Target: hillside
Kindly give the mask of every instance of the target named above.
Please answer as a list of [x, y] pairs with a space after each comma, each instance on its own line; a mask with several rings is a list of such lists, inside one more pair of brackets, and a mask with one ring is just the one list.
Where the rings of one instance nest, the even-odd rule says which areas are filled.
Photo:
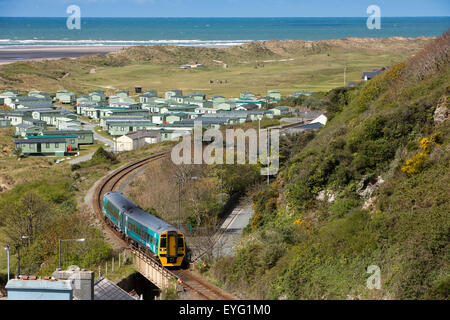
[[[406, 61], [394, 65], [386, 72], [360, 87], [334, 89], [326, 95], [331, 120], [317, 132], [296, 137], [288, 137], [279, 143], [284, 156], [283, 167], [276, 181], [253, 196], [254, 216], [241, 240], [235, 257], [223, 259], [214, 265], [210, 273], [217, 283], [247, 298], [280, 299], [448, 299], [450, 286], [449, 267], [450, 205], [448, 200], [450, 192], [450, 124], [448, 120], [450, 85], [450, 33], [431, 42], [421, 51]], [[368, 266], [378, 266], [381, 273], [381, 289], [368, 290]]]
[[[79, 93], [86, 93], [95, 88], [111, 88], [109, 94], [118, 88], [132, 90], [135, 85], [140, 85], [147, 89], [155, 89], [160, 92], [175, 88], [179, 88], [189, 92], [203, 90], [206, 94], [237, 95], [242, 91], [253, 91], [264, 95], [266, 90], [273, 88], [281, 90], [283, 94], [289, 94], [297, 90], [327, 91], [343, 83], [343, 68], [347, 65], [347, 81], [360, 80], [361, 72], [385, 65], [389, 65], [406, 58], [424, 47], [430, 38], [394, 38], [378, 39], [348, 38], [321, 41], [272, 41], [247, 43], [239, 46], [219, 48], [169, 46], [145, 46], [131, 47], [104, 55], [94, 55], [71, 59], [18, 62], [0, 66], [0, 90], [8, 88], [54, 92], [59, 89], [66, 89]], [[195, 62], [205, 64], [208, 68], [193, 70], [180, 70], [178, 65]], [[210, 85], [210, 80], [227, 80], [227, 83]], [[229, 65], [227, 70], [220, 61]]]

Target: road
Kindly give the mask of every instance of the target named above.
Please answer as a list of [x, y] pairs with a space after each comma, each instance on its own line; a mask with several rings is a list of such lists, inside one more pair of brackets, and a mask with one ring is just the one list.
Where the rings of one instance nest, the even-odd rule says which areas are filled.
[[[94, 134], [94, 139], [99, 141], [109, 146], [106, 150], [108, 151], [112, 151], [113, 149], [114, 142], [111, 140], [102, 136], [95, 131], [95, 125], [91, 124], [87, 122], [81, 121], [84, 130], [89, 130], [93, 132]], [[92, 152], [86, 155], [78, 157], [69, 161], [70, 164], [74, 164], [89, 160], [90, 160], [95, 152], [95, 151]]]
[[234, 250], [238, 241], [243, 233], [243, 229], [247, 226], [250, 220], [254, 213], [252, 208], [250, 199], [241, 200], [238, 206], [234, 209], [226, 219], [219, 230], [217, 238], [213, 251], [214, 256], [218, 257], [229, 256], [234, 256], [235, 254]]

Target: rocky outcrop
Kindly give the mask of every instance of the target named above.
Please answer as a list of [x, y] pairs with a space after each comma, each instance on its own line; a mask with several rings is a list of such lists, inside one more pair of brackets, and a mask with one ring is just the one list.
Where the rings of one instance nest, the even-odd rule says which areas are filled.
[[445, 95], [440, 98], [438, 102], [437, 107], [434, 113], [434, 122], [437, 124], [443, 123], [449, 119], [449, 109], [447, 99], [447, 95], [446, 97]]

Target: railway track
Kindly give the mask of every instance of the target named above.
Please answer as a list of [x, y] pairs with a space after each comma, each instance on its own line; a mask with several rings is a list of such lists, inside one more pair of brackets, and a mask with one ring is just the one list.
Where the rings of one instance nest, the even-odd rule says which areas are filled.
[[[101, 220], [104, 221], [102, 211], [102, 198], [104, 194], [110, 191], [116, 190], [120, 182], [132, 173], [151, 162], [158, 160], [166, 156], [168, 152], [159, 153], [132, 163], [120, 168], [109, 175], [100, 183], [96, 190], [94, 201], [94, 207]], [[212, 300], [232, 300], [236, 298], [224, 292], [218, 288], [210, 284], [198, 277], [188, 270], [171, 270], [165, 269], [166, 273], [170, 276], [185, 288], [194, 292], [203, 299]], [[149, 264], [158, 264], [157, 260], [141, 251], [138, 248], [132, 247], [131, 250], [141, 255], [144, 255]], [[118, 239], [123, 242], [125, 248], [129, 248], [128, 242], [123, 239], [121, 234], [109, 225], [105, 223]]]

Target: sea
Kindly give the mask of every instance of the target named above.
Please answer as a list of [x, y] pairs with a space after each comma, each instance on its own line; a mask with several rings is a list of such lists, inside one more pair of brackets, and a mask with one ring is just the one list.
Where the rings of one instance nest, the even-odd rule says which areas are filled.
[[319, 40], [350, 37], [383, 37], [400, 36], [404, 37], [437, 36], [450, 29], [450, 17], [387, 17], [381, 18], [380, 29], [369, 29], [366, 23], [369, 17], [343, 18], [87, 18], [80, 18], [80, 29], [69, 29], [66, 22], [68, 18], [36, 18], [0, 17], [0, 47], [73, 46], [152, 45], [165, 45], [170, 44], [182, 46], [228, 46], [237, 45], [256, 40]]

